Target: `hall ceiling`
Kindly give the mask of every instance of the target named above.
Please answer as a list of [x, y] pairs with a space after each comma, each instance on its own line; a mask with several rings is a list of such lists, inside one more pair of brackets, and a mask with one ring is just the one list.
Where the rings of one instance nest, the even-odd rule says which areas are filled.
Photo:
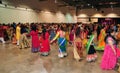
[[61, 0], [63, 1], [67, 3], [67, 4], [71, 6], [78, 7], [80, 9], [93, 8], [98, 8], [96, 9], [105, 8], [109, 8], [120, 7], [120, 0]]
[[2, 4], [11, 5], [17, 7], [29, 8], [34, 9], [40, 10], [45, 8], [49, 8], [50, 6], [50, 9], [53, 5], [55, 8], [55, 4], [56, 3], [52, 2], [54, 0], [50, 1], [52, 0], [2, 0]]
[[61, 7], [65, 7], [69, 6], [80, 9], [97, 8], [95, 9], [108, 8], [120, 7], [120, 0], [1, 0], [0, 1], [2, 1], [3, 4], [12, 5], [17, 7], [20, 6], [28, 8], [36, 9], [40, 10], [45, 8], [49, 8], [56, 9]]

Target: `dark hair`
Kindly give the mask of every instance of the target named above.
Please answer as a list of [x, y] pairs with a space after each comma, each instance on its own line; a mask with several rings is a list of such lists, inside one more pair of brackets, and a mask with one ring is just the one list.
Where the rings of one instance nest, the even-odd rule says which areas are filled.
[[45, 41], [46, 37], [45, 36], [46, 30], [47, 29], [43, 29], [42, 32], [43, 35], [42, 36]]
[[63, 26], [62, 25], [60, 28], [63, 32], [64, 30]]
[[108, 39], [107, 41], [108, 37], [110, 37], [114, 40], [114, 44], [118, 44], [118, 42], [114, 36], [110, 35], [106, 35], [105, 39], [103, 40], [107, 43], [108, 43]]
[[112, 32], [113, 34], [114, 30], [110, 28], [109, 28], [107, 32], [109, 36], [110, 35], [111, 35]]
[[75, 35], [77, 37], [79, 37], [80, 33], [80, 28], [79, 26], [76, 30]]
[[71, 30], [71, 32], [74, 28], [74, 25], [72, 25]]
[[37, 30], [36, 25], [31, 25], [31, 30], [36, 31]]
[[104, 26], [103, 24], [102, 29], [105, 28], [105, 24]]

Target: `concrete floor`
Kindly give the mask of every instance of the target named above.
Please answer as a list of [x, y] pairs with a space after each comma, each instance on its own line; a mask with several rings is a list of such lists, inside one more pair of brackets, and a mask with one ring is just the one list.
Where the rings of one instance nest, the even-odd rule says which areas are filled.
[[30, 48], [26, 49], [19, 49], [18, 46], [11, 44], [4, 44], [0, 43], [0, 73], [117, 73], [116, 71], [112, 70], [101, 70], [100, 65], [101, 57], [102, 53], [98, 53], [98, 60], [95, 62], [91, 63], [87, 63], [85, 59], [79, 62], [73, 59], [73, 55], [72, 51], [73, 47], [72, 46], [68, 46], [67, 51], [68, 49], [68, 56], [65, 58], [61, 58], [63, 59], [58, 58], [57, 53], [58, 55], [58, 48], [56, 44], [51, 45], [51, 51], [49, 56], [45, 57], [39, 55], [39, 53], [31, 53], [31, 49]]

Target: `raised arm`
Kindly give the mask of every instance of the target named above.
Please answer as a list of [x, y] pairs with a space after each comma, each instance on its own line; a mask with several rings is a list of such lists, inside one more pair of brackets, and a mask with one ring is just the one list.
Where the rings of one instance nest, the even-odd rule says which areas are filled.
[[57, 39], [59, 37], [60, 33], [58, 31], [56, 35], [53, 39], [54, 40], [51, 40], [50, 44], [51, 43]]

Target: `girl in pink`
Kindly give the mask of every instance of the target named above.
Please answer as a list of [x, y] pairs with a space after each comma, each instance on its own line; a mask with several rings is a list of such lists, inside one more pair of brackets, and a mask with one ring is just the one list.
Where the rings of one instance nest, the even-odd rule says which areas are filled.
[[49, 33], [45, 30], [47, 29], [43, 29], [42, 34], [40, 38], [40, 46], [41, 46], [40, 50], [40, 54], [43, 56], [48, 56], [49, 54], [50, 49], [50, 45], [49, 42], [50, 44], [49, 39]]
[[40, 47], [39, 39], [38, 35], [38, 31], [36, 27], [36, 25], [32, 25], [31, 27], [31, 31], [30, 34], [32, 37], [32, 47], [31, 51], [34, 52], [38, 52]]
[[115, 66], [117, 61], [116, 48], [115, 41], [114, 37], [109, 35], [106, 39], [106, 43], [104, 53], [102, 57], [101, 68], [107, 70], [113, 69]]

